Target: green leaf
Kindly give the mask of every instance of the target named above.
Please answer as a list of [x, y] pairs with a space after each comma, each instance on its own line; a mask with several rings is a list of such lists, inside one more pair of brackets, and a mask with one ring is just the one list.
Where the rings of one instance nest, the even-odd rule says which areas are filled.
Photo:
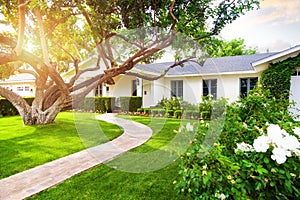
[[266, 157], [265, 156], [263, 160], [264, 162], [264, 163], [268, 164], [269, 163], [269, 159]]
[[259, 164], [256, 170], [256, 172], [258, 172], [260, 174], [265, 174], [263, 173], [267, 174], [269, 171], [264, 168], [260, 165]]

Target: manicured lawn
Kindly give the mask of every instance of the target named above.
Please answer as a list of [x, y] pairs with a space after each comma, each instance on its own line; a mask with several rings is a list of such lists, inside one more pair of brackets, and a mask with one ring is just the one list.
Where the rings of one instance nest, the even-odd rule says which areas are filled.
[[[101, 165], [92, 169], [75, 176], [69, 179], [63, 183], [47, 190], [32, 197], [29, 199], [95, 199], [99, 200], [103, 199], [124, 199], [128, 200], [139, 199], [190, 199], [183, 196], [177, 196], [174, 187], [173, 182], [176, 178], [178, 173], [178, 165], [179, 161], [178, 160], [158, 171], [143, 173], [129, 173], [111, 168], [107, 165]], [[153, 137], [147, 142], [139, 147], [135, 148], [130, 152], [141, 153], [152, 152], [166, 145], [174, 138], [175, 134], [173, 131], [178, 129], [181, 121], [174, 119], [167, 119], [166, 122], [163, 118], [152, 119], [144, 117], [130, 117], [131, 119], [150, 126], [154, 132]], [[126, 116], [121, 116], [126, 118]]]
[[[17, 173], [65, 156], [95, 145], [107, 142], [107, 141], [117, 137], [124, 132], [123, 130], [117, 126], [105, 122], [101, 122], [94, 119], [95, 115], [90, 113], [76, 113], [76, 127], [74, 123], [74, 116], [72, 112], [63, 112], [58, 115], [55, 124], [48, 125], [28, 126], [24, 126], [20, 117], [18, 116], [0, 118], [0, 150], [1, 154], [0, 165], [0, 179], [4, 178]], [[101, 134], [101, 129], [105, 131], [105, 135]], [[79, 135], [77, 130], [80, 130]]]

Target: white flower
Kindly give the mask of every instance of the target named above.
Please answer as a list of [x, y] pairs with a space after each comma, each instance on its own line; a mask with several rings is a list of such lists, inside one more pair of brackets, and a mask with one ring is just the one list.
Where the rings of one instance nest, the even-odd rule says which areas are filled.
[[237, 149], [236, 147], [235, 152], [237, 152], [239, 150], [245, 152], [253, 151], [254, 150], [252, 146], [253, 145], [248, 144], [244, 142], [240, 143], [237, 144]]
[[300, 148], [300, 144], [297, 138], [294, 136], [288, 135], [290, 136], [287, 136], [283, 138], [281, 143], [281, 147], [286, 149], [289, 150], [294, 151]]
[[219, 199], [224, 200], [226, 199], [226, 196], [222, 193], [221, 195], [220, 193]]
[[282, 164], [286, 161], [287, 157], [285, 156], [290, 155], [290, 152], [286, 151], [285, 149], [279, 148], [274, 148], [272, 152], [274, 154], [272, 155], [271, 156], [271, 157], [274, 161], [275, 159], [278, 164]]
[[187, 132], [188, 131], [193, 131], [193, 125], [192, 127], [191, 123], [188, 122], [186, 125]]
[[300, 128], [299, 127], [295, 127], [293, 130], [296, 135], [300, 138]]
[[283, 137], [283, 135], [285, 131], [281, 129], [278, 125], [270, 124], [268, 128], [267, 129], [267, 134], [269, 138], [271, 143], [275, 144], [279, 143], [282, 139]]
[[226, 197], [223, 193], [221, 194], [217, 193], [216, 192], [215, 197], [219, 199], [224, 200], [226, 199]]
[[266, 152], [268, 150], [270, 142], [269, 138], [267, 136], [261, 135], [263, 136], [260, 136], [256, 139], [254, 141], [253, 146], [257, 153], [258, 152]]

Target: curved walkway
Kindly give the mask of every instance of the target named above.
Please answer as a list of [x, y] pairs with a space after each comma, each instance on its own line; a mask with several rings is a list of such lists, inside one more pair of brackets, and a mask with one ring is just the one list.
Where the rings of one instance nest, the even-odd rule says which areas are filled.
[[103, 163], [107, 162], [131, 149], [140, 145], [147, 141], [152, 136], [152, 130], [148, 127], [142, 124], [128, 120], [117, 118], [116, 119], [115, 114], [104, 114], [97, 117], [97, 119], [116, 124], [124, 129], [124, 133], [119, 137], [107, 143], [84, 150], [42, 165], [11, 176], [0, 180], [0, 200], [9, 199], [14, 200], [26, 198], [62, 182], [78, 173], [82, 172]]

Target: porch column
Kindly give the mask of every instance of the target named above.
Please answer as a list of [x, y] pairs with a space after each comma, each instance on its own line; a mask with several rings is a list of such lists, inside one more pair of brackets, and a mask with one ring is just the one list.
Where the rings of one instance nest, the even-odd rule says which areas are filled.
[[139, 96], [143, 97], [143, 80], [141, 78], [137, 78], [136, 80], [137, 92], [137, 96]]
[[102, 96], [106, 97], [107, 95], [107, 85], [108, 84], [104, 83], [102, 85]]

